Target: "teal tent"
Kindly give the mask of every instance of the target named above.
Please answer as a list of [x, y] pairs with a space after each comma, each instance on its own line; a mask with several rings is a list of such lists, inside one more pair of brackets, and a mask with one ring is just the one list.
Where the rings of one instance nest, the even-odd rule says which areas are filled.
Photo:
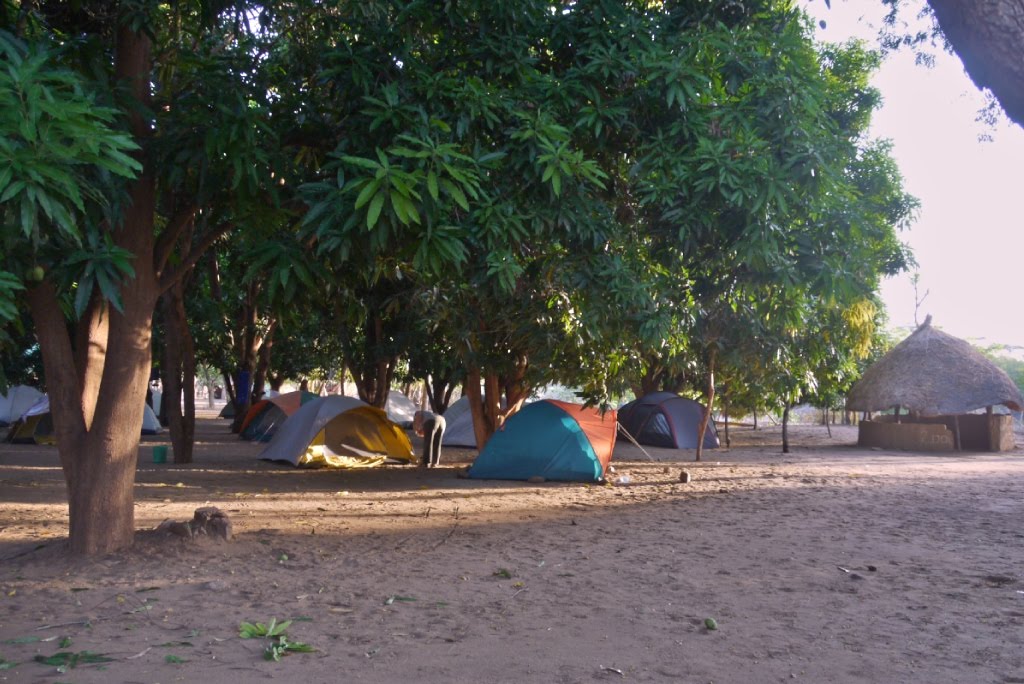
[[506, 421], [505, 425], [492, 436], [468, 472], [469, 478], [524, 480], [537, 477], [547, 480], [594, 482], [601, 480], [611, 457], [616, 435], [616, 411], [612, 410], [602, 414], [596, 409], [554, 400], [541, 400], [527, 405]]

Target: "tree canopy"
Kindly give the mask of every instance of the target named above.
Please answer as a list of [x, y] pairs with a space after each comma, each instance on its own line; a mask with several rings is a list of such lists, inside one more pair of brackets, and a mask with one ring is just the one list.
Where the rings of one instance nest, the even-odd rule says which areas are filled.
[[[878, 57], [860, 44], [817, 46], [807, 17], [786, 0], [686, 3], [599, 0], [431, 3], [409, 0], [350, 2], [17, 3], [3, 0], [0, 83], [0, 217], [0, 331], [0, 345], [15, 346], [29, 314], [39, 339], [71, 502], [74, 548], [91, 553], [130, 544], [132, 470], [150, 355], [153, 310], [160, 301], [167, 378], [195, 375], [181, 355], [199, 338], [201, 360], [225, 371], [312, 372], [314, 364], [348, 367], [366, 400], [382, 406], [397, 372], [431, 379], [439, 407], [453, 382], [466, 382], [480, 444], [540, 385], [556, 381], [581, 388], [588, 401], [605, 402], [624, 386], [714, 391], [716, 369], [735, 382], [761, 382], [783, 397], [842, 384], [876, 318], [872, 296], [881, 277], [904, 268], [910, 258], [896, 234], [914, 212], [886, 146], [865, 136], [877, 95], [866, 83]], [[117, 509], [117, 531], [108, 539], [97, 526], [104, 506]], [[780, 372], [800, 381], [773, 382]]]

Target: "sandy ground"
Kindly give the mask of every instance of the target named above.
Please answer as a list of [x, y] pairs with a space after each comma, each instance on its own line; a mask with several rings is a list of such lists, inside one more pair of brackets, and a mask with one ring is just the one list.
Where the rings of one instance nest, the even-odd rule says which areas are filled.
[[[654, 463], [628, 444], [617, 449], [615, 478], [630, 482], [600, 485], [473, 481], [454, 477], [473, 453], [445, 451], [445, 467], [429, 471], [405, 466], [358, 472], [299, 471], [254, 459], [260, 448], [229, 435], [225, 420], [201, 420], [195, 465], [154, 465], [150, 454], [165, 438], [147, 438], [140, 452], [136, 512], [138, 529], [150, 530], [165, 519], [188, 520], [197, 506], [218, 505], [231, 516], [237, 538], [231, 543], [189, 542], [145, 530], [131, 552], [91, 560], [71, 559], [62, 551], [67, 519], [63, 483], [54, 448], [0, 444], [0, 681], [25, 682], [385, 682], [681, 682], [704, 683], [811, 682], [1024, 683], [1024, 453], [937, 455], [859, 450], [851, 428], [796, 427], [793, 454], [780, 454], [778, 429], [733, 431], [733, 448], [714, 451], [696, 465], [691, 451], [650, 450]], [[316, 650], [264, 661], [265, 640], [239, 638], [239, 622], [267, 622], [293, 619], [286, 636]], [[111, 662], [63, 668], [33, 658], [86, 651], [105, 655]], [[694, 477], [689, 485], [677, 482], [684, 466]]]

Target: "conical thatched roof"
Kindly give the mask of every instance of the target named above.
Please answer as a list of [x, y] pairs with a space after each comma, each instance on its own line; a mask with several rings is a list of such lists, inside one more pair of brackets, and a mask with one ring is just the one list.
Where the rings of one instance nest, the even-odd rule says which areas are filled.
[[867, 370], [848, 395], [846, 408], [859, 411], [880, 411], [896, 406], [925, 415], [960, 414], [979, 408], [1001, 404], [1015, 410], [1024, 409], [1024, 400], [1018, 388], [1008, 375], [965, 341], [932, 328], [930, 315], [918, 329]]

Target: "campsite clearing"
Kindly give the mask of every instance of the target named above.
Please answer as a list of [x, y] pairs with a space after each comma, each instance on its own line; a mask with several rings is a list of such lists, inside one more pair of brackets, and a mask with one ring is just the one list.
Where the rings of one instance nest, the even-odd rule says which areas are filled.
[[[411, 466], [339, 472], [295, 469], [256, 459], [262, 445], [237, 440], [222, 420], [199, 420], [194, 465], [152, 464], [152, 446], [168, 443], [165, 436], [144, 437], [136, 488], [137, 527], [151, 529], [165, 519], [186, 520], [198, 506], [217, 505], [233, 519], [235, 542], [186, 542], [145, 531], [132, 551], [91, 560], [70, 560], [60, 548], [67, 529], [64, 484], [53, 447], [0, 444], [0, 681], [149, 682], [200, 681], [211, 684], [268, 679], [307, 682], [694, 682], [1024, 682], [1024, 452], [928, 455], [856, 449], [855, 429], [793, 427], [794, 453], [781, 455], [777, 430], [732, 429], [733, 444], [694, 464], [692, 450], [647, 449], [659, 463], [620, 441], [611, 480], [629, 478], [629, 484], [595, 485], [468, 480], [454, 477], [473, 452], [445, 449], [441, 469], [425, 470]], [[291, 619], [287, 639], [311, 644], [316, 652], [285, 655], [280, 662], [262, 659], [267, 639], [239, 639], [239, 622], [266, 623]], [[113, 659], [99, 665], [82, 656], [63, 676], [33, 657], [86, 651]], [[693, 475], [689, 485], [678, 482], [682, 467]]]

